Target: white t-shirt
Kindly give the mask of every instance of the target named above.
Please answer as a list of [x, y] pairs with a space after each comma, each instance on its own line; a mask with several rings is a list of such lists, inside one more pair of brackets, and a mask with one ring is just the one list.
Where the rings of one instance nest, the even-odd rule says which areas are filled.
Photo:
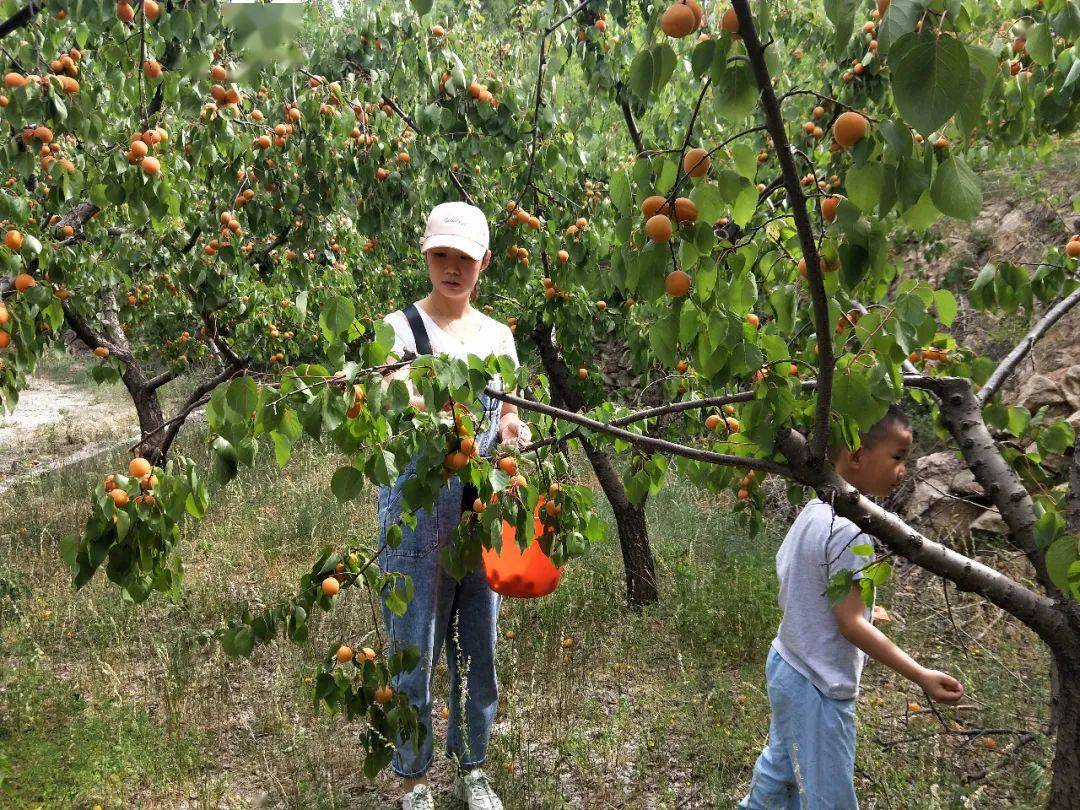
[[[519, 362], [513, 334], [507, 325], [499, 322], [478, 311], [474, 311], [471, 322], [476, 327], [463, 337], [443, 331], [427, 313], [418, 302], [416, 307], [426, 328], [433, 353], [447, 355], [464, 361], [470, 355], [486, 358], [493, 355], [503, 355], [511, 357], [516, 368]], [[402, 311], [398, 310], [387, 315], [383, 320], [394, 329], [395, 339], [392, 351], [399, 356], [404, 351], [416, 352], [415, 341], [407, 319]]]
[[[776, 555], [776, 568], [780, 585], [779, 602], [783, 615], [773, 646], [786, 662], [807, 678], [827, 697], [841, 701], [857, 696], [861, 673], [868, 656], [842, 636], [826, 593], [829, 578], [843, 569], [855, 570], [855, 579], [861, 578], [860, 570], [872, 562], [873, 556], [860, 556], [852, 552], [852, 547], [873, 542], [852, 521], [836, 515], [830, 505], [815, 498], [808, 502], [792, 525]], [[873, 610], [866, 608], [866, 617], [869, 621]]]

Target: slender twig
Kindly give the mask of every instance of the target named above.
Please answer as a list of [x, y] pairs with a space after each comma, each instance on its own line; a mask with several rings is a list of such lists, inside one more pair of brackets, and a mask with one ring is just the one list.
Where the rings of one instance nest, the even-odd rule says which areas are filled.
[[484, 391], [490, 396], [523, 409], [537, 412], [573, 423], [598, 433], [604, 433], [642, 447], [661, 452], [714, 464], [750, 468], [788, 477], [791, 473], [784, 465], [764, 459], [752, 458], [697, 449], [675, 443], [630, 432], [561, 408], [508, 394], [488, 387]]

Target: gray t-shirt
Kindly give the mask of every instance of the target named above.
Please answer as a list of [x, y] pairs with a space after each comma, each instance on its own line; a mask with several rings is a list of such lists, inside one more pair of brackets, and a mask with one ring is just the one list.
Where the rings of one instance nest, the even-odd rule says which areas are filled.
[[[842, 636], [826, 594], [827, 585], [831, 576], [844, 569], [861, 570], [874, 558], [855, 554], [850, 550], [855, 546], [873, 543], [851, 520], [836, 515], [829, 504], [814, 499], [807, 503], [792, 525], [776, 556], [776, 567], [780, 585], [779, 602], [783, 615], [773, 646], [786, 662], [806, 677], [827, 697], [834, 699], [849, 699], [857, 696], [860, 677], [867, 656]], [[872, 611], [868, 607], [865, 613], [869, 621]]]

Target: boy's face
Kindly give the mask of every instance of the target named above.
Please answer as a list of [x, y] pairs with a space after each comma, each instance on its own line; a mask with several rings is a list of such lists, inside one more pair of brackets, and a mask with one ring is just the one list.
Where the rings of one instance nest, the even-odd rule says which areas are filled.
[[489, 250], [481, 261], [474, 259], [462, 251], [448, 247], [434, 247], [424, 253], [429, 271], [429, 275], [433, 288], [442, 295], [450, 299], [467, 298], [471, 295], [481, 271], [485, 268], [490, 260], [491, 254]]
[[913, 443], [913, 436], [911, 430], [897, 423], [891, 423], [885, 435], [869, 446], [865, 444], [853, 452], [844, 448], [837, 459], [836, 469], [845, 479], [865, 495], [884, 497], [898, 484], [905, 472], [905, 463]]

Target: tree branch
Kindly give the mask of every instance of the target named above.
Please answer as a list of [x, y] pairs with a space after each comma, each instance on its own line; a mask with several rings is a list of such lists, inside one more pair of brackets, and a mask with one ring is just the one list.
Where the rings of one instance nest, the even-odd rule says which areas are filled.
[[620, 104], [630, 137], [635, 147], [637, 154], [641, 155], [645, 150], [640, 132], [637, 127], [633, 117], [632, 111], [629, 105], [626, 101], [622, 101]]
[[524, 409], [537, 412], [581, 426], [595, 432], [611, 435], [640, 447], [659, 452], [714, 464], [740, 467], [759, 470], [790, 478], [790, 471], [780, 464], [764, 459], [752, 458], [697, 449], [667, 441], [633, 433], [564, 409], [494, 390], [490, 387], [485, 389], [488, 396]]
[[40, 2], [35, 2], [31, 0], [28, 5], [8, 18], [0, 24], [0, 39], [6, 36], [13, 31], [28, 24], [45, 5], [44, 0]]
[[417, 124], [395, 101], [386, 95], [382, 95], [380, 99], [385, 103], [405, 122], [408, 127], [418, 134], [421, 134]]
[[814, 464], [823, 464], [828, 443], [835, 358], [833, 354], [832, 333], [818, 250], [806, 208], [806, 201], [792, 155], [779, 103], [772, 85], [762, 45], [755, 27], [748, 0], [733, 0], [732, 4], [739, 20], [739, 32], [742, 37], [759, 92], [767, 129], [773, 141], [807, 269], [807, 279], [812, 303], [819, 359], [817, 402], [813, 432], [811, 436], [811, 459]]
[[1050, 308], [1025, 336], [1002, 361], [986, 383], [975, 396], [980, 406], [984, 406], [998, 391], [1038, 341], [1068, 312], [1080, 302], [1080, 286], [1077, 289]]
[[[954, 438], [967, 465], [1009, 527], [1011, 540], [1026, 556], [1036, 572], [1036, 579], [1049, 595], [1059, 597], [1060, 593], [1047, 574], [1044, 552], [1039, 549], [1035, 531], [1036, 520], [1033, 501], [1022, 481], [1002, 455], [983, 419], [982, 408], [972, 392], [970, 381], [964, 378], [952, 377], [926, 377], [911, 386], [928, 389], [938, 397], [942, 423]], [[904, 375], [906, 384], [911, 375]]]

